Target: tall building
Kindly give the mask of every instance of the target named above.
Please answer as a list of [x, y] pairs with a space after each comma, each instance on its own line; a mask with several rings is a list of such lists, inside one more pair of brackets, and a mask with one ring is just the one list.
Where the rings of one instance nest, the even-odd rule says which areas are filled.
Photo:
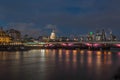
[[98, 41], [106, 41], [107, 40], [106, 33], [103, 28], [102, 31], [97, 30], [96, 34], [95, 35], [95, 40]]
[[101, 41], [101, 35], [99, 30], [97, 30], [95, 37], [95, 41]]
[[93, 32], [89, 32], [87, 36], [87, 40], [89, 41], [93, 41], [94, 39], [94, 33]]
[[50, 36], [51, 41], [52, 40], [55, 40], [56, 38], [55, 30], [53, 30]]
[[102, 41], [106, 41], [106, 34], [104, 30], [103, 28], [101, 36], [102, 37]]
[[110, 36], [109, 40], [112, 41], [118, 40], [116, 39], [118, 38], [114, 35], [113, 34], [111, 30], [110, 32]]
[[0, 29], [0, 44], [9, 43], [11, 42], [11, 38], [1, 27]]

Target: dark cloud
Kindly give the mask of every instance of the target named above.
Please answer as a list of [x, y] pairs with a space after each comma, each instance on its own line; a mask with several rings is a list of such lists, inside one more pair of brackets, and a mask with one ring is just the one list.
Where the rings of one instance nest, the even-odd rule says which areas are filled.
[[11, 23], [15, 25], [14, 27], [18, 27], [16, 28], [22, 30], [27, 30], [27, 29], [29, 25], [29, 30], [37, 30], [37, 31], [42, 29], [46, 30], [43, 28], [47, 26], [45, 25], [52, 25], [50, 24], [56, 25], [57, 30], [63, 32], [69, 31], [67, 32], [87, 32], [91, 30], [95, 30], [97, 28], [110, 28], [116, 32], [119, 28], [120, 24], [119, 25], [120, 21], [120, 0], [18, 0], [20, 1], [14, 0], [1, 0], [0, 3], [0, 18], [1, 24], [11, 24]]

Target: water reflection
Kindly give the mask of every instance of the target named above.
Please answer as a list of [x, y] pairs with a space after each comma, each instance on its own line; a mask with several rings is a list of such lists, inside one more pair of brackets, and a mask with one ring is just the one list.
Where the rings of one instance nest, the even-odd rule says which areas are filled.
[[73, 56], [73, 63], [76, 63], [77, 59], [77, 50], [73, 50], [73, 54], [72, 52]]
[[16, 53], [16, 59], [19, 59], [20, 57], [20, 55], [18, 51]]
[[106, 55], [107, 53], [108, 52], [104, 51], [104, 61], [103, 61], [105, 65], [107, 62], [107, 56]]
[[118, 61], [120, 64], [120, 52], [117, 52], [118, 57]]
[[59, 49], [58, 55], [59, 53], [59, 58], [63, 57], [62, 56], [62, 49]]
[[80, 53], [80, 62], [83, 63], [84, 63], [84, 50], [81, 50]]
[[[9, 60], [14, 59], [18, 60], [20, 57], [20, 52], [17, 52], [19, 51], [12, 53], [14, 52], [10, 52], [4, 51], [5, 52], [0, 52], [0, 60]], [[13, 57], [13, 55], [14, 55], [14, 56]]]
[[100, 74], [101, 64], [102, 64], [101, 60], [101, 56], [102, 52], [101, 51], [97, 51], [96, 54], [97, 54], [96, 57], [96, 74], [99, 75]]
[[[51, 57], [52, 59], [57, 56], [58, 56], [58, 58], [61, 62], [61, 60], [65, 60], [67, 62], [73, 61], [71, 62], [75, 63], [79, 60], [77, 59], [80, 59], [80, 63], [84, 63], [84, 60], [85, 62], [87, 58], [87, 62], [89, 66], [92, 66], [92, 63], [96, 62], [96, 65], [99, 66], [100, 66], [102, 62], [101, 59], [102, 58], [104, 64], [112, 64], [112, 52], [108, 51], [109, 52], [105, 51], [104, 52], [100, 51], [94, 51], [96, 52], [91, 51], [87, 50], [89, 51], [81, 50], [64, 50], [60, 49], [58, 50], [52, 49], [54, 50], [46, 49], [43, 49], [39, 50], [33, 50], [26, 52], [28, 51], [24, 52], [17, 52], [19, 51], [13, 52], [0, 52], [0, 60], [15, 59], [19, 60], [19, 59], [23, 58], [27, 58], [34, 57], [32, 58], [36, 57], [40, 58], [41, 56], [41, 59], [45, 59], [47, 57]], [[119, 57], [120, 53], [120, 52], [117, 53]], [[96, 59], [94, 58], [96, 55]]]
[[120, 56], [120, 52], [118, 52], [119, 57]]
[[87, 58], [88, 66], [91, 67], [92, 65], [92, 53], [94, 52], [90, 51], [87, 51], [88, 57]]
[[65, 54], [66, 62], [69, 62], [69, 58], [70, 52], [69, 50], [66, 50], [64, 54]]
[[5, 60], [6, 58], [6, 52], [0, 52], [0, 60]]
[[83, 55], [85, 53], [84, 50], [80, 50], [81, 55]]
[[112, 64], [112, 55], [110, 54], [112, 54], [109, 50], [108, 55], [108, 64]]
[[42, 49], [40, 51], [42, 57], [46, 56], [45, 55], [45, 51], [46, 50]]
[[[82, 76], [86, 76], [91, 76], [93, 80], [98, 80], [100, 77], [105, 75], [104, 72], [112, 74], [112, 70], [110, 70], [110, 67], [113, 66], [118, 66], [120, 61], [120, 52], [114, 53], [110, 51], [99, 51], [81, 50], [69, 50], [57, 49], [59, 50], [53, 49], [42, 49], [38, 50], [33, 50], [22, 52], [17, 51], [15, 52], [9, 52], [3, 51], [5, 52], [0, 52], [0, 59], [1, 63], [0, 66], [7, 66], [5, 65], [9, 64], [9, 67], [13, 67], [8, 70], [9, 71], [7, 74], [11, 73], [9, 72], [16, 74], [20, 74], [25, 77], [25, 76], [20, 73], [22, 73], [31, 75], [31, 77], [34, 77], [33, 74], [36, 74], [37, 78], [41, 79], [41, 78], [45, 80], [50, 80], [48, 79], [55, 75], [66, 77], [66, 76], [63, 75], [71, 75], [71, 74], [73, 75], [68, 77], [71, 77], [72, 79], [72, 76], [75, 77], [79, 77], [77, 78], [80, 79], [85, 80], [85, 77]], [[0, 68], [0, 71], [2, 71], [2, 69], [6, 71], [6, 68], [2, 68], [4, 67]], [[54, 80], [59, 80], [58, 78], [56, 79], [51, 79]], [[83, 75], [81, 76], [77, 74], [79, 74]], [[102, 79], [100, 80], [104, 80], [106, 79]], [[109, 74], [108, 75], [109, 78]], [[3, 63], [5, 64], [2, 64]]]

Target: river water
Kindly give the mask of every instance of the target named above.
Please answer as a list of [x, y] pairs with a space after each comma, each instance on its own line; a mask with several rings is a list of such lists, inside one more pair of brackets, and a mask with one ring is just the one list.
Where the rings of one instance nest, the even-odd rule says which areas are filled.
[[112, 78], [115, 74], [120, 66], [120, 52], [118, 51], [98, 51], [80, 50], [69, 50], [57, 49], [59, 50], [51, 49], [41, 49], [39, 50], [21, 51], [10, 52], [4, 51], [5, 52], [0, 52], [0, 80], [111, 80]]

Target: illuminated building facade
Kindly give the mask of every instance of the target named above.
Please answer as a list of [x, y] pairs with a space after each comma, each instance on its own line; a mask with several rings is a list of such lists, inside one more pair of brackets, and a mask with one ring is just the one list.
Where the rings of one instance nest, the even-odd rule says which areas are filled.
[[0, 44], [4, 44], [12, 42], [11, 41], [11, 39], [9, 35], [5, 33], [7, 32], [3, 31], [2, 27], [0, 30]]
[[53, 30], [50, 36], [51, 41], [52, 40], [55, 40], [56, 39], [56, 35], [54, 30]]
[[89, 41], [93, 41], [94, 39], [94, 34], [95, 33], [91, 32], [87, 35], [87, 40]]
[[117, 37], [111, 33], [113, 32], [111, 30], [109, 38], [110, 41], [116, 41], [117, 39]]

